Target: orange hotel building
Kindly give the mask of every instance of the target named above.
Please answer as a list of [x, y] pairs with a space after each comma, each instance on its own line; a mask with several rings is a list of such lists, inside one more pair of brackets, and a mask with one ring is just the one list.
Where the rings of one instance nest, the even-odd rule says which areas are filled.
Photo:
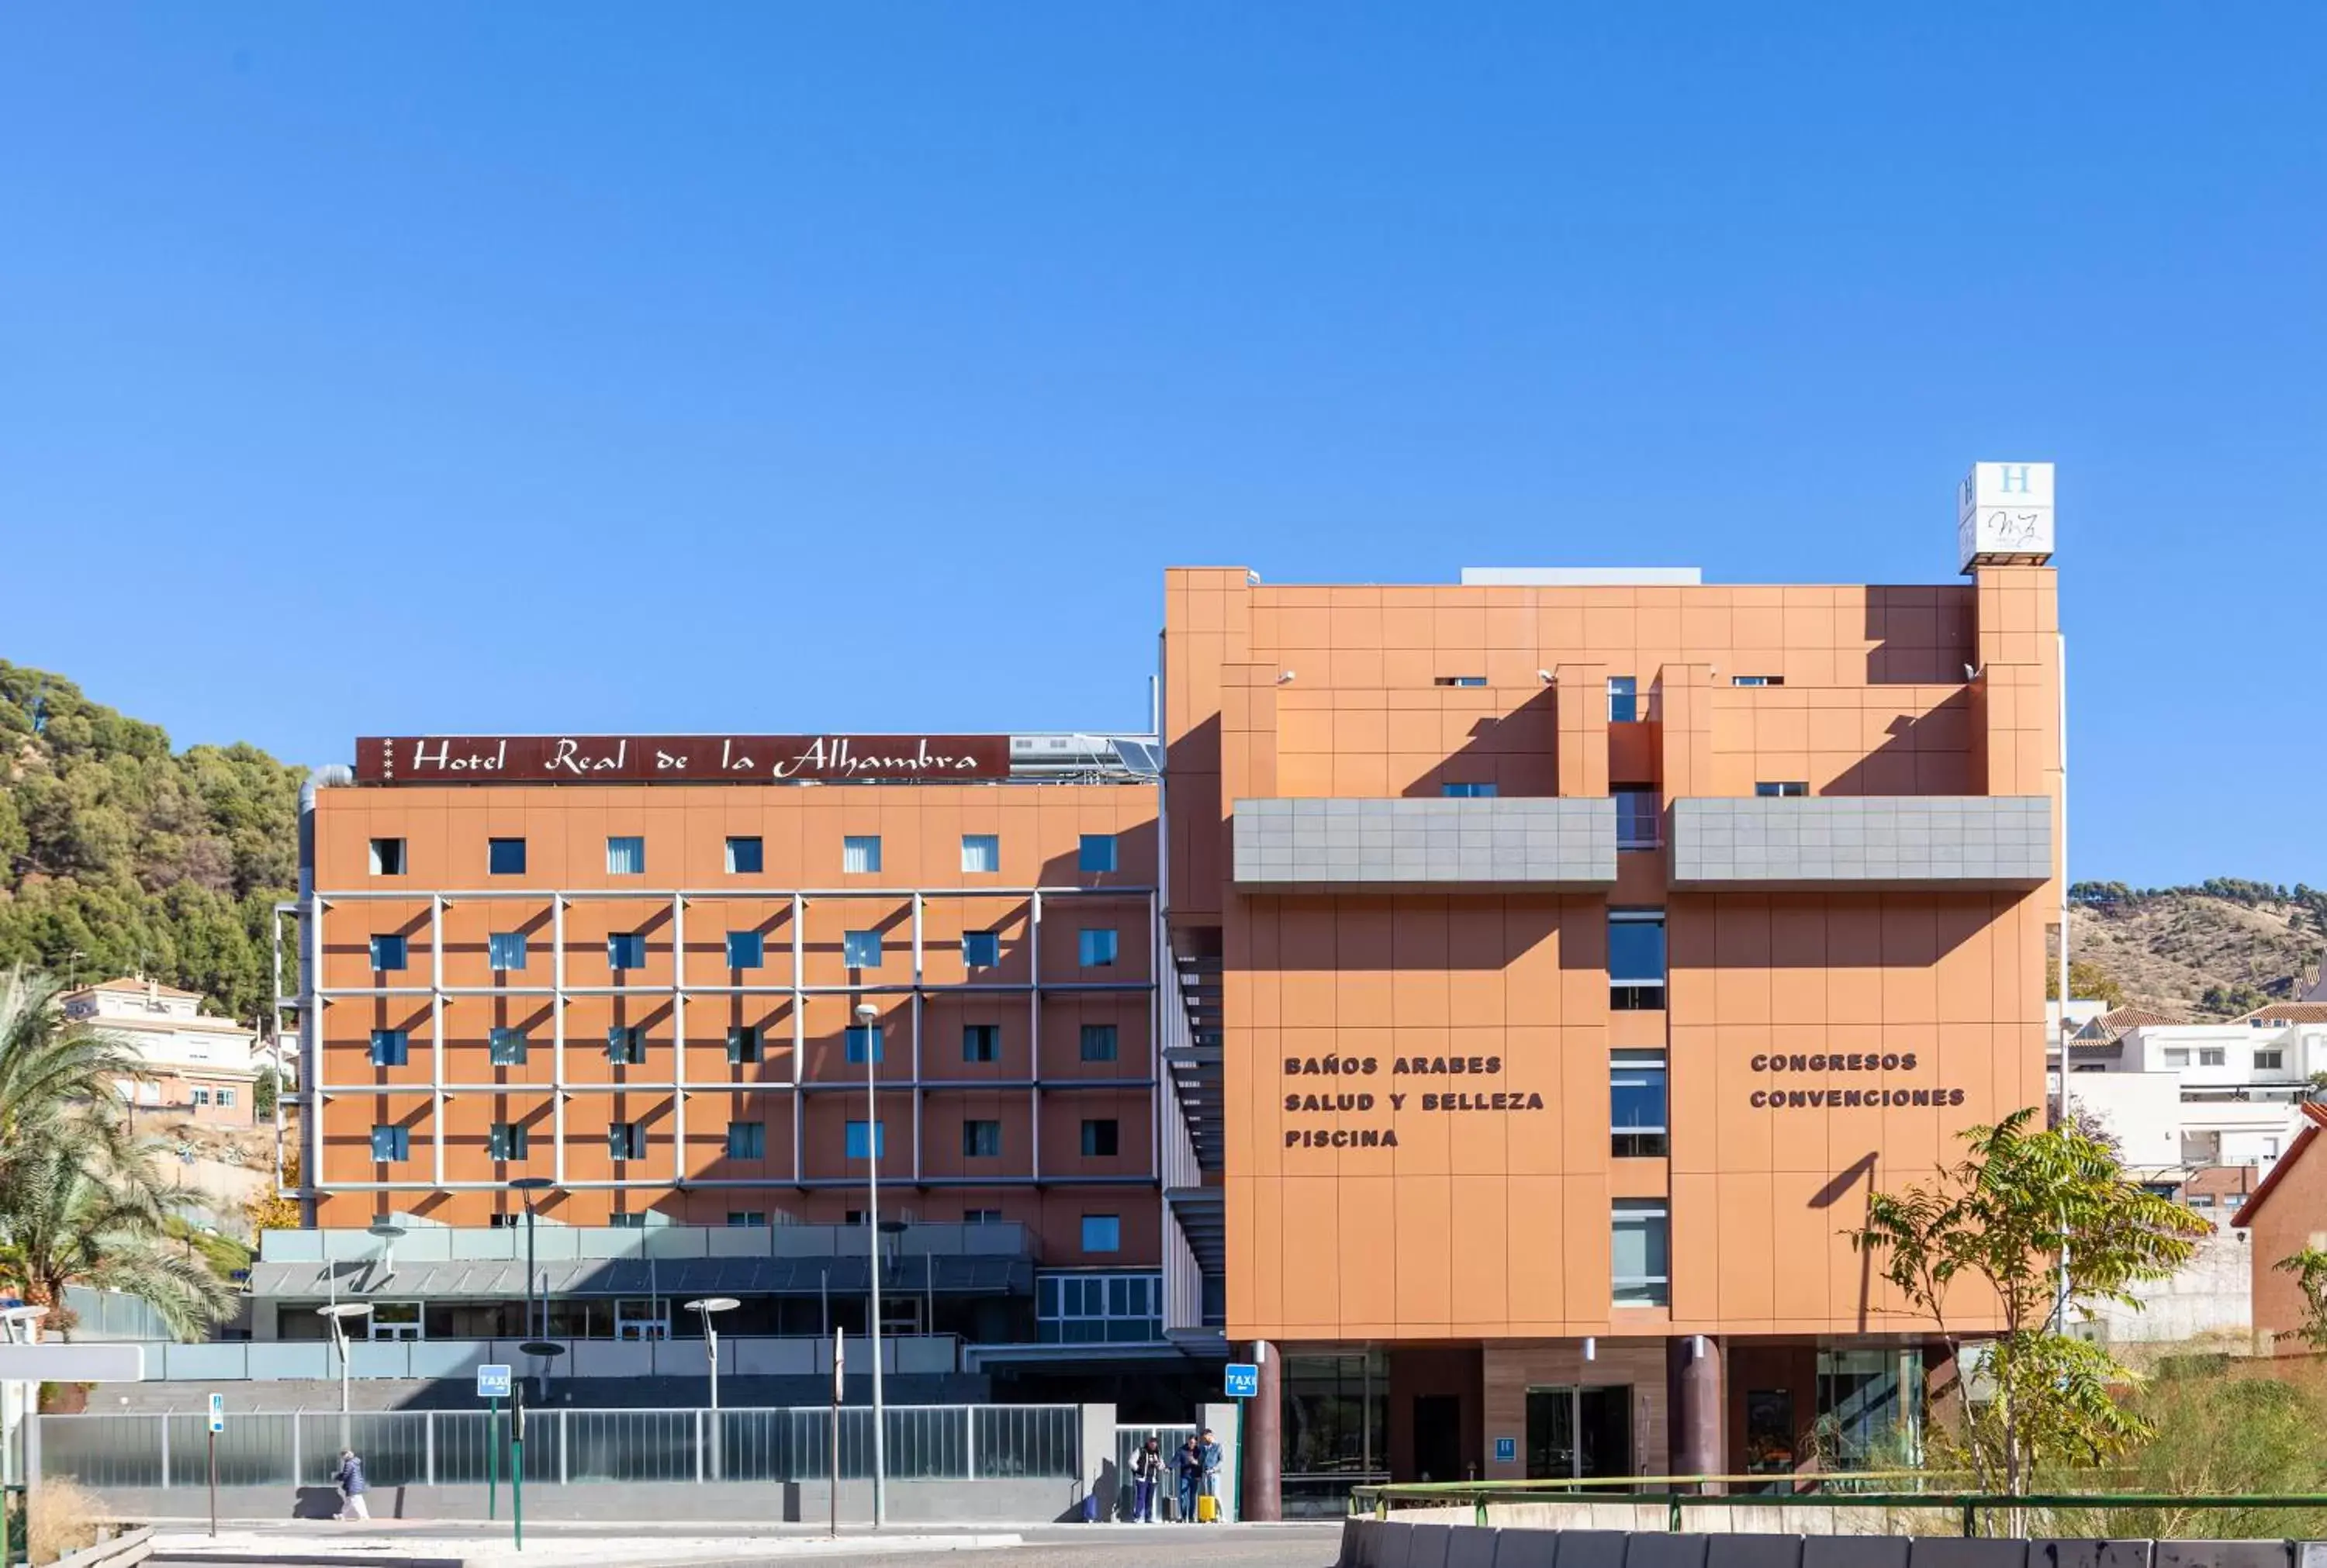
[[[540, 1218], [570, 1227], [836, 1227], [861, 1218], [866, 1140], [877, 1137], [883, 1217], [930, 1228], [1010, 1226], [1027, 1301], [979, 1304], [938, 1283], [890, 1327], [980, 1340], [986, 1366], [1193, 1395], [1230, 1356], [1261, 1365], [1245, 1449], [1247, 1515], [1327, 1506], [1358, 1479], [1723, 1473], [1849, 1461], [1919, 1417], [1930, 1338], [1846, 1240], [1872, 1190], [1930, 1175], [1963, 1129], [2043, 1099], [2045, 950], [2061, 895], [2060, 662], [2046, 471], [2042, 537], [1993, 538], [1966, 482], [1965, 582], [1914, 586], [1712, 586], [1687, 571], [1490, 571], [1435, 587], [1271, 584], [1240, 566], [1166, 572], [1158, 736], [413, 738], [360, 742], [356, 771], [313, 791], [303, 935], [321, 988], [303, 997], [312, 1209], [318, 1226], [511, 1224], [517, 1175], [548, 1176]], [[770, 1299], [734, 1332], [815, 1331], [799, 1303]], [[866, 1130], [866, 1050], [877, 1050], [878, 1132]], [[880, 1041], [849, 1031], [870, 1004]]]

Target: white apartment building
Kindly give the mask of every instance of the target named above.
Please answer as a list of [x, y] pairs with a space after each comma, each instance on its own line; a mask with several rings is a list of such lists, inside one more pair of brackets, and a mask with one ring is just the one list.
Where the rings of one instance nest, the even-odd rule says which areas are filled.
[[253, 1053], [257, 1031], [231, 1020], [201, 1014], [200, 994], [164, 985], [149, 978], [125, 976], [68, 992], [58, 1001], [64, 1016], [100, 1030], [136, 1054], [148, 1071], [145, 1078], [120, 1080], [117, 1089], [136, 1110], [171, 1111], [220, 1124], [249, 1125], [254, 1119], [254, 1091], [259, 1068]]
[[2327, 1001], [2274, 1003], [2230, 1022], [2201, 1024], [2159, 1021], [2150, 1014], [2109, 1039], [2109, 1014], [2089, 1027], [2071, 1048], [2070, 1104], [2097, 1116], [2119, 1141], [2127, 1166], [2147, 1170], [2239, 1165], [2265, 1171], [2291, 1143], [2301, 1125], [2300, 1106], [2312, 1091], [2312, 1075], [2327, 1073]]

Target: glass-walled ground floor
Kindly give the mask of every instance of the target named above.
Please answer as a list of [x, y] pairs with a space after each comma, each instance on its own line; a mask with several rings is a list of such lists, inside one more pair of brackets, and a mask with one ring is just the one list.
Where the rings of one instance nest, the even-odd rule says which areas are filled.
[[1893, 1337], [1815, 1338], [1685, 1335], [1456, 1344], [1282, 1347], [1280, 1497], [1286, 1517], [1344, 1511], [1351, 1488], [1373, 1482], [1528, 1479], [1642, 1479], [1687, 1474], [1739, 1476], [1733, 1488], [1788, 1485], [1788, 1477], [1806, 1472], [1886, 1468], [1919, 1456], [1931, 1358], [1922, 1340]]

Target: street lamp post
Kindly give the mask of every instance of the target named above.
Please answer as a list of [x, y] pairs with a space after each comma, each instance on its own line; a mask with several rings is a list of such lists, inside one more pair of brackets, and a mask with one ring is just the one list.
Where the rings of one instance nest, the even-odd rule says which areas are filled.
[[885, 1522], [885, 1470], [878, 1202], [878, 1156], [880, 1135], [876, 1089], [878, 1009], [868, 1001], [858, 1003], [855, 1013], [865, 1031], [865, 1057], [867, 1071], [867, 1117], [866, 1147], [868, 1190], [867, 1224], [870, 1312], [869, 1331], [872, 1386], [873, 1525], [877, 1531]]
[[683, 1309], [699, 1313], [706, 1342], [708, 1368], [708, 1402], [711, 1423], [710, 1450], [712, 1477], [715, 1479], [724, 1478], [723, 1448], [719, 1412], [717, 1336], [714, 1314], [733, 1310], [741, 1303], [734, 1297], [708, 1297], [685, 1302]]
[[[509, 1183], [509, 1188], [521, 1195], [525, 1206], [526, 1256], [525, 1300], [526, 1320], [523, 1333], [528, 1339], [547, 1339], [546, 1293], [541, 1303], [540, 1322], [536, 1324], [535, 1194], [550, 1190], [556, 1184], [550, 1178], [537, 1176], [517, 1178]], [[537, 1390], [537, 1395], [546, 1398], [546, 1388]]]
[[368, 1302], [334, 1302], [316, 1311], [330, 1322], [341, 1365], [341, 1440], [343, 1450], [350, 1448], [350, 1350], [348, 1326], [350, 1321], [368, 1316], [373, 1309]]

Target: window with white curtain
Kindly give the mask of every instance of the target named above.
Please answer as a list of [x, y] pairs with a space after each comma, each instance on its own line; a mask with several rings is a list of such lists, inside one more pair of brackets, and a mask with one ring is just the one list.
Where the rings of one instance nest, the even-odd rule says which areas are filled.
[[961, 869], [963, 873], [991, 873], [999, 872], [999, 842], [997, 835], [964, 835], [961, 840]]
[[861, 874], [876, 873], [882, 870], [882, 845], [879, 835], [848, 835], [844, 838], [844, 856], [843, 872], [846, 874]]
[[1669, 1303], [1668, 1216], [1665, 1199], [1618, 1199], [1613, 1203], [1612, 1272], [1615, 1306], [1662, 1306]]
[[643, 838], [640, 836], [610, 836], [607, 840], [607, 872], [609, 875], [642, 875], [647, 868]]
[[854, 968], [878, 967], [882, 965], [883, 948], [881, 933], [875, 930], [845, 931], [843, 941], [844, 966]]
[[489, 967], [495, 972], [521, 971], [527, 967], [527, 949], [526, 938], [523, 932], [491, 933], [489, 937]]

